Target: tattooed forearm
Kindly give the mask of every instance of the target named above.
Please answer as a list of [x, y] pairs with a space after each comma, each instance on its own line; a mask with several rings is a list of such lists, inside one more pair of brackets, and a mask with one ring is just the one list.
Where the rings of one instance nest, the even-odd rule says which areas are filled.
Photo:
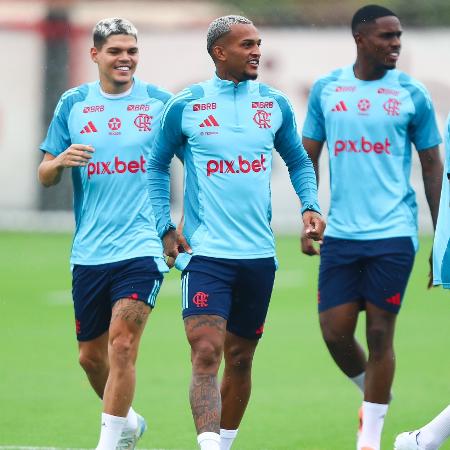
[[114, 305], [112, 312], [111, 323], [118, 319], [133, 322], [139, 327], [143, 327], [147, 320], [148, 316], [150, 312], [150, 307], [143, 302], [125, 298], [117, 301]]
[[217, 382], [217, 376], [211, 375], [201, 375], [193, 374], [190, 390], [190, 400], [192, 412], [198, 434], [205, 432], [220, 432], [221, 401], [220, 392]]

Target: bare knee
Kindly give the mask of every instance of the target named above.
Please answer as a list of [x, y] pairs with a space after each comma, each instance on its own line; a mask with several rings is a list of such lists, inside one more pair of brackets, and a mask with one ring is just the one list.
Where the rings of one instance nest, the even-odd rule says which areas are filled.
[[90, 374], [94, 374], [101, 373], [108, 369], [108, 356], [102, 352], [94, 350], [80, 349], [79, 356], [79, 363], [86, 373]]
[[367, 341], [369, 353], [370, 358], [375, 359], [382, 359], [387, 353], [392, 352], [393, 343], [392, 340], [393, 337], [391, 331], [387, 327], [379, 326], [372, 326], [367, 329]]
[[254, 348], [243, 348], [237, 344], [226, 349], [225, 355], [226, 367], [232, 370], [242, 372], [247, 372], [251, 370], [252, 366], [253, 359], [254, 353]]
[[212, 374], [217, 373], [220, 365], [222, 350], [222, 346], [210, 339], [200, 337], [200, 338], [190, 342], [192, 353], [191, 358], [194, 371], [199, 371]]
[[109, 348], [110, 358], [113, 365], [113, 362], [126, 365], [134, 361], [137, 353], [137, 341], [133, 333], [121, 333], [111, 337], [109, 343]]

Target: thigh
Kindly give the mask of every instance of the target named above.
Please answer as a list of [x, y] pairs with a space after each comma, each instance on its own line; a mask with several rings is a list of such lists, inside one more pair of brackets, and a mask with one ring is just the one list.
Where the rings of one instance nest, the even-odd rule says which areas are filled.
[[72, 291], [75, 314], [77, 340], [81, 342], [93, 340], [105, 333], [108, 330], [111, 317], [111, 307], [109, 294], [110, 280], [110, 274], [106, 265], [94, 266], [74, 265], [72, 272]]
[[411, 238], [406, 237], [402, 238], [396, 238], [379, 240], [376, 244], [376, 254], [367, 260], [362, 289], [365, 300], [388, 312], [396, 314], [399, 312], [403, 299], [408, 280], [414, 263], [415, 251]]
[[182, 313], [183, 319], [195, 315], [217, 315], [228, 321], [230, 310], [232, 295], [232, 288], [235, 277], [235, 269], [232, 264], [232, 261], [227, 261], [211, 258], [194, 256], [182, 274], [181, 280], [182, 290]]
[[265, 322], [270, 302], [275, 276], [276, 266], [274, 258], [260, 258], [262, 259], [246, 260], [239, 261], [237, 280], [233, 288], [233, 293], [231, 309], [227, 325], [227, 330], [237, 336], [246, 339], [258, 339], [262, 337]]
[[319, 275], [318, 298], [318, 308], [320, 313], [332, 308], [348, 303], [361, 302], [360, 284], [363, 269], [359, 255], [359, 251], [360, 242], [352, 240], [339, 239], [326, 237], [321, 248]]
[[163, 281], [163, 276], [159, 270], [154, 258], [152, 257], [140, 257], [119, 262], [114, 265], [112, 271], [110, 291], [111, 303], [114, 304], [117, 300], [126, 298], [144, 303], [151, 308], [155, 308], [155, 302]]

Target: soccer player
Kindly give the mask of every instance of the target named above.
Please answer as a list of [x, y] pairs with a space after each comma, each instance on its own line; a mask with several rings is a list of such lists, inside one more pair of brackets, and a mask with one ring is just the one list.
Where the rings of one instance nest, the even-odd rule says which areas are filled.
[[39, 179], [44, 186], [57, 185], [65, 169], [71, 169], [74, 192], [74, 208], [76, 225], [71, 256], [76, 333], [79, 344], [79, 360], [94, 390], [103, 401], [103, 410], [98, 450], [132, 449], [146, 428], [146, 422], [131, 407], [135, 386], [135, 364], [141, 336], [162, 282], [162, 273], [169, 270], [163, 259], [161, 242], [156, 232], [154, 219], [146, 189], [146, 163], [164, 105], [170, 97], [169, 93], [153, 85], [145, 83], [134, 76], [139, 58], [136, 27], [125, 19], [112, 18], [99, 21], [93, 31], [94, 44], [90, 51], [91, 58], [98, 66], [99, 80], [73, 88], [63, 94], [57, 106], [45, 140], [40, 147], [44, 154], [39, 170]]
[[[165, 254], [176, 259], [175, 266], [182, 270], [182, 312], [187, 338], [191, 347], [192, 373], [190, 401], [200, 447], [204, 450], [230, 449], [250, 397], [252, 360], [258, 341], [261, 337], [272, 291], [276, 267], [274, 238], [270, 225], [271, 212], [270, 183], [273, 147], [279, 152], [287, 165], [292, 183], [302, 203], [301, 211], [306, 233], [311, 239], [321, 239], [324, 225], [317, 202], [317, 188], [313, 166], [300, 141], [292, 108], [284, 94], [256, 81], [261, 53], [259, 33], [251, 21], [241, 16], [225, 16], [212, 21], [207, 32], [207, 49], [216, 67], [216, 72], [212, 79], [190, 86], [174, 97], [166, 106], [149, 163], [149, 190], [159, 235], [163, 240]], [[179, 253], [179, 238], [170, 217], [169, 164], [176, 150], [182, 147], [185, 177], [183, 234], [193, 252]], [[216, 380], [223, 352], [225, 367], [220, 391]]]
[[[433, 248], [433, 285], [441, 285], [446, 289], [450, 289], [450, 114], [446, 126], [445, 134], [446, 156], [441, 194], [439, 211]], [[401, 433], [396, 439], [394, 446], [396, 450], [437, 450], [450, 435], [450, 405], [437, 416], [433, 420], [416, 431]]]
[[[414, 192], [409, 183], [412, 156], [411, 143], [415, 145], [420, 160], [426, 196], [434, 227], [437, 219], [442, 171], [438, 146], [441, 141], [430, 97], [423, 85], [395, 68], [400, 54], [402, 28], [398, 18], [391, 10], [375, 5], [368, 5], [358, 10], [352, 20], [352, 33], [356, 44], [357, 56], [354, 64], [336, 70], [318, 80], [312, 88], [303, 134], [303, 143], [317, 169], [323, 142], [327, 141], [330, 164], [331, 198], [327, 232], [320, 250], [319, 295], [319, 316], [323, 338], [336, 364], [364, 393], [362, 410], [363, 420], [357, 444], [358, 450], [379, 450], [382, 429], [389, 402], [395, 363], [393, 340], [396, 318], [401, 305], [417, 247], [417, 209]], [[360, 309], [365, 309], [368, 359], [354, 335]], [[302, 236], [302, 252], [312, 255], [318, 253], [308, 236]]]
[[394, 446], [394, 450], [438, 450], [443, 443], [450, 437], [450, 405], [449, 405], [431, 421], [418, 430], [410, 432], [404, 432], [397, 436]]

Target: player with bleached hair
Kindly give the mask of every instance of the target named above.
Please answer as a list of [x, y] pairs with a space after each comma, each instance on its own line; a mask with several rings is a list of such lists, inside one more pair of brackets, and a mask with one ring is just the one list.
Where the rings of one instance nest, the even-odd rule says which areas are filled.
[[98, 21], [93, 31], [93, 46], [90, 51], [91, 60], [98, 65], [99, 80], [70, 89], [61, 96], [45, 139], [40, 148], [44, 154], [39, 170], [39, 179], [44, 186], [57, 185], [64, 171], [71, 170], [74, 191], [74, 208], [76, 225], [71, 256], [76, 332], [79, 348], [79, 361], [86, 373], [92, 388], [103, 401], [100, 438], [96, 450], [133, 449], [146, 427], [146, 421], [131, 408], [135, 387], [135, 366], [140, 339], [149, 315], [153, 308], [167, 267], [162, 257], [162, 251], [146, 189], [146, 163], [164, 105], [171, 96], [168, 92], [134, 77], [139, 59], [136, 28], [129, 21], [119, 18], [109, 18]]
[[[252, 361], [258, 342], [262, 335], [276, 271], [274, 238], [270, 225], [271, 214], [270, 183], [273, 148], [278, 151], [287, 165], [292, 183], [302, 203], [301, 215], [308, 237], [321, 240], [324, 227], [317, 201], [316, 181], [313, 167], [300, 141], [292, 106], [283, 93], [256, 81], [261, 54], [259, 32], [249, 19], [239, 16], [225, 16], [212, 21], [207, 34], [207, 49], [216, 67], [216, 73], [211, 80], [192, 85], [174, 97], [166, 106], [149, 163], [149, 190], [159, 235], [163, 240], [165, 253], [176, 260], [175, 264], [182, 272], [182, 303], [185, 331], [191, 348], [192, 378], [190, 389], [190, 403], [201, 450], [228, 450], [232, 444], [250, 398]], [[169, 164], [178, 147], [183, 149], [185, 180], [183, 233], [193, 252], [179, 253], [180, 241], [170, 217]], [[225, 365], [220, 390], [217, 377], [223, 354]]]

